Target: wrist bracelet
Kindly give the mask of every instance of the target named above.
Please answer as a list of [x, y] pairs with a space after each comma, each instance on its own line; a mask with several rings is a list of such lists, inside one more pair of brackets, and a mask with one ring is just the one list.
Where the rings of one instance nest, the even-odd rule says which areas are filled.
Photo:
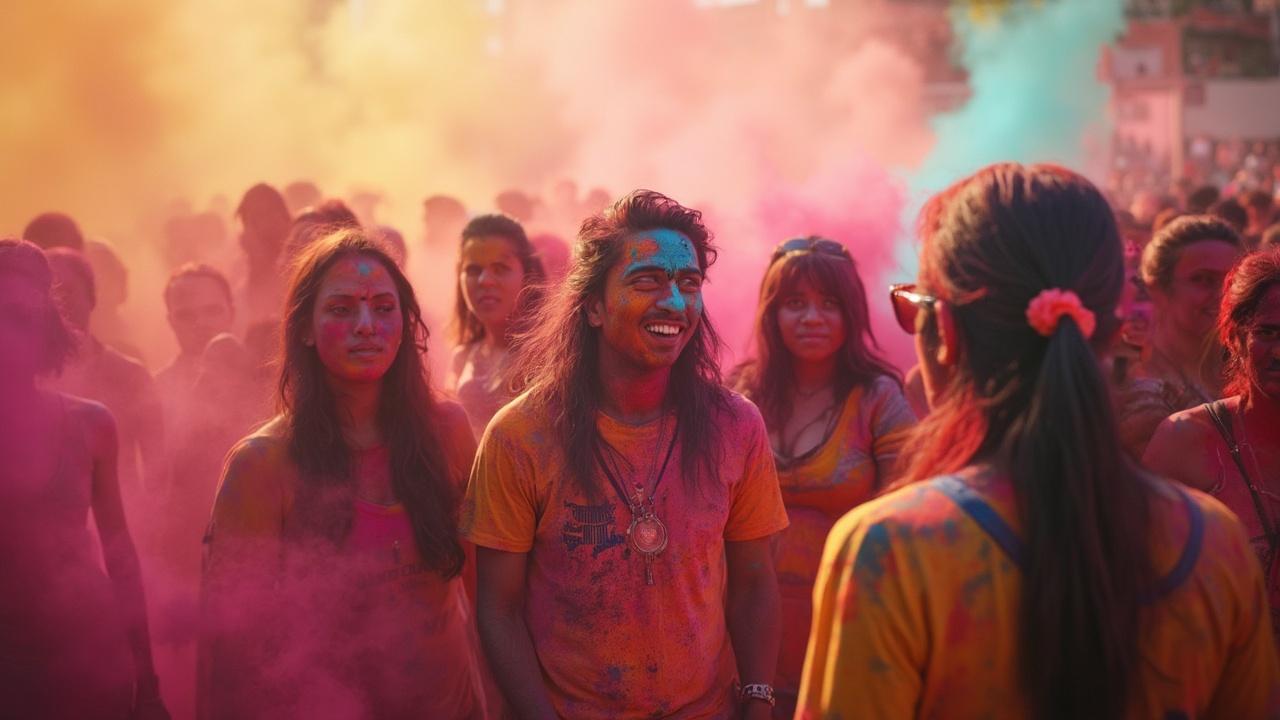
[[740, 686], [738, 693], [740, 701], [754, 700], [767, 703], [770, 707], [774, 707], [776, 703], [772, 686], [761, 683], [754, 683]]

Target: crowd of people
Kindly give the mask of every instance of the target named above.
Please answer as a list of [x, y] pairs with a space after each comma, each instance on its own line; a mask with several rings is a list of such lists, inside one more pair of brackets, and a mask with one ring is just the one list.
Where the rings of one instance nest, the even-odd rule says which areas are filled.
[[[373, 219], [375, 200], [326, 200], [314, 185], [252, 186], [237, 205], [240, 255], [231, 271], [205, 240], [225, 232], [216, 213], [181, 213], [166, 225], [162, 254], [172, 268], [161, 297], [179, 354], [153, 374], [129, 345], [122, 308], [123, 262], [63, 213], [45, 213], [0, 246], [0, 694], [0, 706], [22, 718], [266, 718], [1280, 718], [1280, 247], [1269, 191], [1140, 193], [1119, 209], [1085, 178], [1058, 166], [995, 164], [957, 182], [927, 203], [920, 220], [920, 274], [881, 297], [859, 274], [858, 238], [782, 237], [764, 265], [749, 358], [729, 369], [711, 316], [745, 310], [703, 304], [719, 250], [700, 212], [658, 192], [638, 190], [615, 200], [558, 187], [558, 224], [579, 226], [573, 243], [525, 229], [547, 210], [522, 192], [498, 195], [493, 213], [473, 214], [447, 195], [425, 200], [426, 246], [456, 257], [447, 267], [418, 268], [402, 235]], [[919, 361], [905, 372], [887, 359], [871, 330], [872, 303], [888, 302]], [[452, 310], [422, 303], [422, 275], [454, 288]], [[448, 332], [451, 354], [432, 358], [427, 339]]]

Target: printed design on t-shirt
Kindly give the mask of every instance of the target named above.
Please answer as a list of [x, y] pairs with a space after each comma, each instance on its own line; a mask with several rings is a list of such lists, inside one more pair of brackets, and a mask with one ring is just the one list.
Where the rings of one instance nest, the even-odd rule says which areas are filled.
[[567, 549], [571, 552], [584, 545], [592, 545], [592, 556], [596, 557], [603, 552], [624, 543], [626, 537], [616, 532], [615, 507], [612, 503], [597, 505], [582, 505], [566, 501], [564, 505], [569, 512], [570, 517], [564, 522], [562, 537]]

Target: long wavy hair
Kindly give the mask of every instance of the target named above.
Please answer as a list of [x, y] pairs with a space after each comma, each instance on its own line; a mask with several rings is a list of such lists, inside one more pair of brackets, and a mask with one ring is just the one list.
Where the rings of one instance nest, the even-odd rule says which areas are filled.
[[852, 256], [835, 255], [811, 248], [784, 253], [771, 263], [762, 281], [754, 326], [752, 346], [754, 356], [743, 362], [733, 373], [736, 387], [759, 406], [768, 425], [775, 429], [785, 425], [793, 409], [789, 390], [793, 384], [793, 359], [783, 340], [778, 320], [778, 312], [784, 301], [804, 283], [838, 300], [845, 333], [845, 342], [837, 352], [834, 394], [837, 403], [843, 403], [853, 388], [870, 385], [878, 377], [889, 377], [901, 385], [901, 374], [882, 355], [871, 328], [866, 291]]
[[[1019, 679], [1034, 718], [1121, 718], [1131, 708], [1139, 663], [1140, 597], [1151, 588], [1153, 574], [1149, 552], [1149, 487], [1121, 450], [1105, 377], [1096, 356], [1118, 329], [1115, 310], [1124, 280], [1122, 248], [1114, 217], [1101, 193], [1083, 177], [1057, 166], [1001, 164], [987, 167], [930, 200], [922, 216], [921, 280], [925, 290], [952, 306], [964, 350], [935, 410], [920, 424], [905, 455], [915, 455], [903, 481], [910, 482], [956, 471], [975, 462], [990, 462], [1012, 479], [1028, 552], [1019, 605]], [[1049, 337], [1040, 336], [1026, 321], [1028, 303], [1048, 287], [1073, 290], [1097, 319], [1095, 334], [1087, 339], [1075, 322], [1064, 319]], [[926, 345], [938, 345], [937, 315], [929, 311], [921, 330]]]
[[[596, 472], [596, 452], [607, 445], [596, 428], [602, 390], [599, 377], [599, 329], [589, 325], [587, 309], [593, 301], [603, 295], [608, 271], [623, 259], [624, 240], [636, 233], [660, 228], [679, 231], [692, 242], [700, 268], [705, 272], [717, 258], [710, 231], [703, 225], [700, 212], [684, 207], [664, 194], [638, 189], [581, 225], [569, 271], [555, 293], [546, 299], [534, 318], [531, 331], [519, 340], [517, 374], [533, 401], [551, 409], [554, 428], [563, 447], [571, 480], [586, 497], [596, 499], [601, 493]], [[713, 477], [721, 455], [721, 438], [713, 415], [728, 409], [728, 397], [722, 385], [718, 359], [721, 342], [705, 310], [696, 330], [671, 370], [666, 402], [674, 406], [680, 434], [682, 472], [686, 481], [695, 487], [701, 479]]]
[[1224, 392], [1228, 395], [1246, 395], [1255, 391], [1254, 376], [1248, 365], [1247, 348], [1245, 337], [1259, 309], [1264, 295], [1273, 287], [1280, 284], [1280, 249], [1273, 248], [1256, 252], [1246, 257], [1231, 271], [1226, 280], [1219, 316], [1218, 327], [1219, 338], [1228, 355], [1226, 373], [1229, 382]]
[[458, 489], [468, 468], [450, 466], [439, 432], [441, 414], [429, 386], [424, 361], [428, 332], [411, 285], [382, 244], [357, 228], [344, 228], [307, 246], [297, 259], [287, 295], [278, 403], [285, 422], [289, 450], [300, 471], [301, 482], [294, 510], [296, 533], [300, 538], [327, 541], [339, 546], [349, 534], [353, 519], [354, 483], [352, 453], [344, 437], [335, 397], [316, 349], [304, 343], [313, 323], [313, 311], [325, 274], [339, 259], [355, 256], [369, 257], [382, 265], [393, 280], [399, 297], [404, 333], [398, 352], [382, 381], [377, 421], [390, 455], [392, 490], [406, 509], [423, 562], [446, 578], [460, 574], [464, 558], [457, 527]]
[[522, 289], [517, 299], [516, 306], [509, 321], [507, 333], [508, 338], [518, 336], [527, 330], [528, 323], [542, 298], [546, 276], [543, 264], [523, 227], [518, 221], [502, 214], [490, 214], [474, 218], [464, 228], [461, 234], [457, 267], [455, 274], [455, 302], [452, 325], [456, 346], [468, 346], [485, 339], [486, 329], [466, 303], [461, 276], [462, 250], [470, 240], [482, 237], [494, 236], [503, 238], [511, 245], [522, 266], [523, 280]]

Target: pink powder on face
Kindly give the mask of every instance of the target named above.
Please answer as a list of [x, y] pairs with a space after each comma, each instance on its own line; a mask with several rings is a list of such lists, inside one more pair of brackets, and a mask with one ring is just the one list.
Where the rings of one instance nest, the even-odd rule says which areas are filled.
[[366, 382], [379, 380], [386, 373], [397, 354], [403, 335], [403, 320], [398, 291], [389, 273], [378, 261], [367, 257], [350, 257], [340, 259], [327, 271], [321, 284], [313, 314], [313, 331], [317, 353], [330, 375], [347, 381]]

